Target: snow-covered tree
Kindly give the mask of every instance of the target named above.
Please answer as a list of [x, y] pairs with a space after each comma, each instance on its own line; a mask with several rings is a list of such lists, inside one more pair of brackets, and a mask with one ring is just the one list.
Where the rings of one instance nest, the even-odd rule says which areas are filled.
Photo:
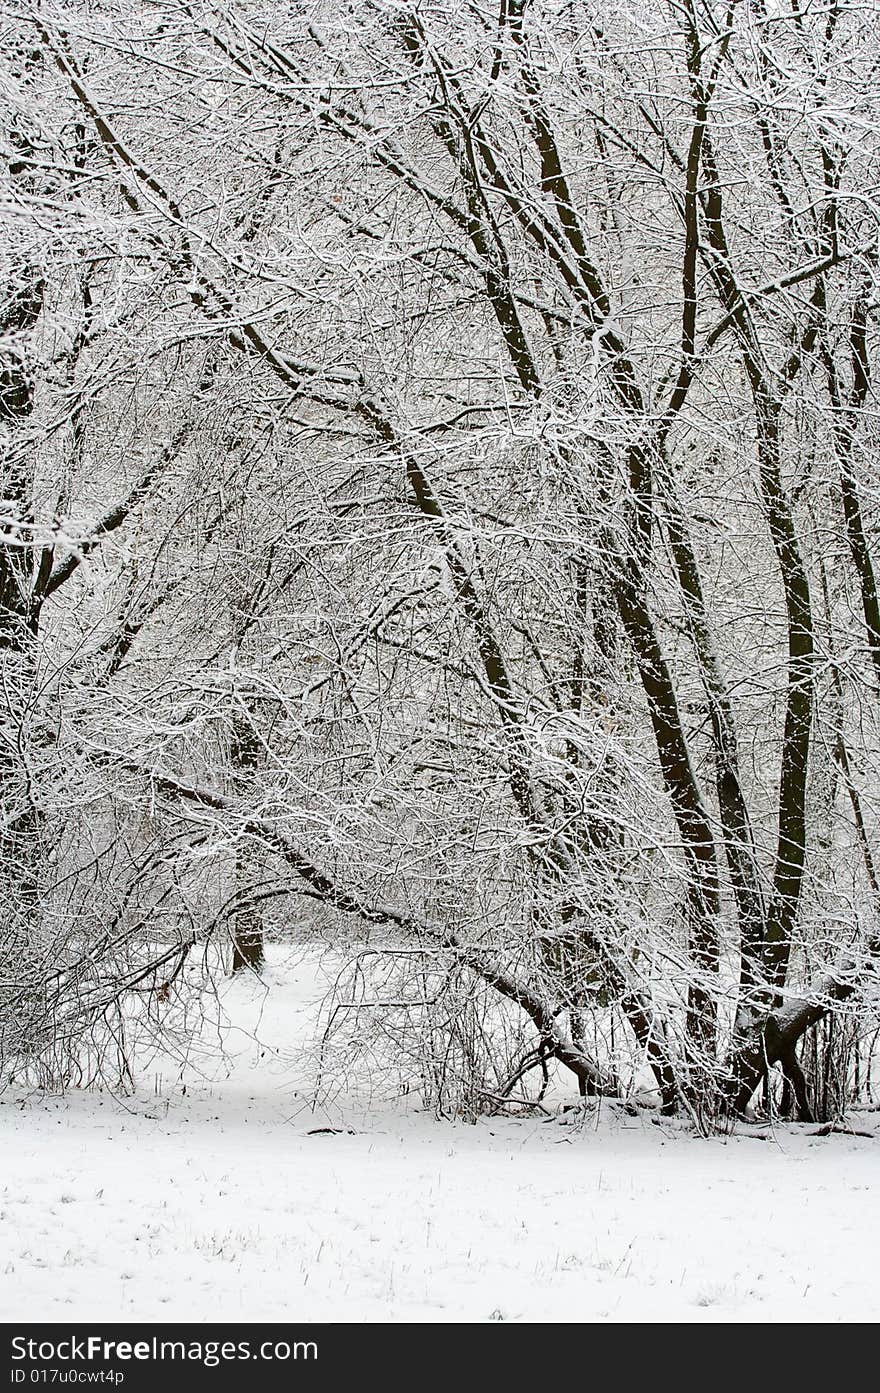
[[875, 1001], [879, 653], [872, 366], [876, 352], [878, 132], [873, 94], [876, 17], [860, 5], [502, 3], [227, 4], [123, 1], [7, 8], [16, 46], [6, 77], [22, 112], [7, 132], [7, 203], [16, 220], [3, 303], [6, 437], [3, 632], [11, 660], [3, 769], [5, 832], [4, 867], [18, 910], [3, 1010], [11, 1021], [37, 988], [45, 1028], [89, 1019], [133, 989], [164, 993], [193, 943], [228, 932], [236, 967], [260, 966], [264, 933], [321, 916], [353, 964], [347, 1018], [367, 999], [398, 1048], [431, 1063], [449, 1047], [493, 1103], [554, 1058], [588, 1091], [619, 1093], [648, 1071], [661, 1104], [709, 1119], [744, 1106], [775, 1064], [803, 1117], [820, 1104], [797, 1050], [828, 1012], [862, 1018]]

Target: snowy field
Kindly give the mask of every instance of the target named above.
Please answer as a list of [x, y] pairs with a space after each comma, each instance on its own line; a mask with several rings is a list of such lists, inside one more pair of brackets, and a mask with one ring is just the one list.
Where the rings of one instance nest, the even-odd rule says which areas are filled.
[[146, 1059], [133, 1097], [73, 1090], [63, 1097], [20, 1092], [0, 1095], [2, 1234], [0, 1319], [196, 1321], [675, 1321], [679, 1322], [874, 1321], [880, 1314], [876, 1259], [880, 1243], [880, 1116], [853, 1113], [850, 1124], [873, 1135], [816, 1134], [816, 1127], [753, 1128], [729, 1138], [705, 1140], [607, 1104], [597, 1113], [455, 1124], [391, 1106], [366, 1108], [353, 1097], [314, 1111], [303, 1091], [293, 1040], [307, 1037], [320, 985], [316, 976], [275, 963], [268, 993], [253, 981], [227, 983], [222, 995], [231, 1068], [206, 1053], [176, 1073], [167, 1059]]

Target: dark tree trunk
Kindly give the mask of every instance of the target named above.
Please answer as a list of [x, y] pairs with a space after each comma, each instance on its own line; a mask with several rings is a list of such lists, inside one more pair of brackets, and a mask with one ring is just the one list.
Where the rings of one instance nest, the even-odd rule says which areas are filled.
[[[248, 969], [256, 971], [262, 967], [265, 957], [265, 938], [262, 914], [253, 899], [255, 867], [249, 841], [245, 840], [239, 847], [236, 857], [235, 870], [237, 885], [237, 899], [231, 925], [233, 945], [232, 973]], [[233, 725], [231, 752], [233, 779], [239, 793], [246, 791], [252, 775], [259, 763], [260, 750], [251, 710], [236, 716]]]

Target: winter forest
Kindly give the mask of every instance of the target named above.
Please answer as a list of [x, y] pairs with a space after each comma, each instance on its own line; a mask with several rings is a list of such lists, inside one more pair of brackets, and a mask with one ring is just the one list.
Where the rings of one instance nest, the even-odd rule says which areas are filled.
[[880, 503], [876, 383], [880, 370], [880, 10], [869, 0], [35, 0], [0, 0], [2, 127], [0, 286], [0, 878], [0, 1071], [9, 1090], [137, 1086], [139, 1046], [179, 1051], [211, 995], [262, 988], [288, 954], [331, 964], [314, 1048], [325, 1095], [354, 1084], [447, 1121], [535, 1124], [556, 1098], [716, 1139], [758, 1122], [840, 1127], [851, 1109], [876, 1109], [880, 1008]]

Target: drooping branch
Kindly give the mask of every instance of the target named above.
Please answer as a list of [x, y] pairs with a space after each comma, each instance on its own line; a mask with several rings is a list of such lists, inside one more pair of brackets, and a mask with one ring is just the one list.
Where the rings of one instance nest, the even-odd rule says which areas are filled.
[[[491, 956], [463, 942], [457, 934], [382, 902], [368, 903], [339, 884], [303, 853], [271, 820], [243, 815], [239, 835], [257, 840], [279, 854], [302, 883], [300, 893], [370, 924], [385, 924], [437, 946], [525, 1012], [556, 1058], [596, 1093], [614, 1096], [619, 1092], [614, 1083], [572, 1040], [561, 1024], [562, 1009], [555, 1007], [519, 976], [496, 962]], [[210, 790], [193, 787], [166, 774], [157, 774], [127, 763], [129, 769], [148, 778], [157, 791], [182, 802], [225, 815], [239, 815], [234, 801]]]

